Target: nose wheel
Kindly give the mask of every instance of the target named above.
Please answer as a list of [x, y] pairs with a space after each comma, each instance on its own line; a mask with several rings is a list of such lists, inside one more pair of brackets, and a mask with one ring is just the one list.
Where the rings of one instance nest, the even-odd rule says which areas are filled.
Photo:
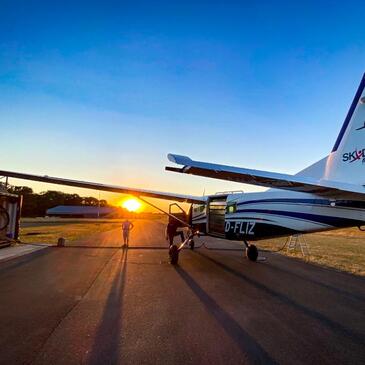
[[179, 257], [179, 252], [183, 249], [185, 245], [189, 245], [190, 249], [193, 250], [195, 246], [194, 238], [195, 234], [199, 236], [199, 232], [192, 231], [184, 241], [178, 246], [174, 244], [170, 245], [169, 251], [170, 263], [173, 265], [177, 265]]

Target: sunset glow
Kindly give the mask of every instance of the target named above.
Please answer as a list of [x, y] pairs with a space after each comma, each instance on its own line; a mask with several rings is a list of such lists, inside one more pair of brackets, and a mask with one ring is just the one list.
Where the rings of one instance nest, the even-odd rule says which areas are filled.
[[135, 212], [139, 210], [140, 209], [142, 205], [138, 200], [133, 198], [129, 198], [129, 199], [123, 201], [121, 205], [124, 208], [131, 212]]

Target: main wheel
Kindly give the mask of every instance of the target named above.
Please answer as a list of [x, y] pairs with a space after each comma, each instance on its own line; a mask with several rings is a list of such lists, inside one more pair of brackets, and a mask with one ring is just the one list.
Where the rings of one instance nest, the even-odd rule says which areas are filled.
[[176, 265], [178, 262], [179, 255], [179, 251], [177, 245], [173, 244], [175, 245], [171, 245], [169, 250], [170, 262], [172, 265]]
[[190, 249], [193, 250], [194, 250], [195, 244], [194, 240], [192, 238], [189, 242]]
[[256, 246], [252, 244], [250, 244], [246, 249], [246, 254], [247, 258], [251, 261], [256, 261], [258, 256], [258, 250]]

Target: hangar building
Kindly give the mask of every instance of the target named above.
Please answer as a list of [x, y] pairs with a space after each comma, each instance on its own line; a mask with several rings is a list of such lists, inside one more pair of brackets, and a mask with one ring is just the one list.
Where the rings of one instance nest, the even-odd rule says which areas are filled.
[[61, 205], [51, 208], [46, 211], [46, 215], [55, 217], [84, 218], [111, 217], [118, 216], [119, 212], [118, 208], [114, 207], [109, 207], [87, 206], [70, 206]]

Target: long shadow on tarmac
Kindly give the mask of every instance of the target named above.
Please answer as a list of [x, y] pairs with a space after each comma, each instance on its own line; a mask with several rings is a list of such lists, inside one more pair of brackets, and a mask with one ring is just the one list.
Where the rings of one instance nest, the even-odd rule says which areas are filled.
[[119, 349], [122, 327], [121, 318], [122, 320], [123, 295], [125, 286], [128, 250], [123, 250], [123, 253], [121, 257], [116, 270], [116, 274], [109, 296], [105, 305], [101, 323], [95, 335], [94, 343], [87, 364], [117, 364], [120, 358]]
[[[359, 301], [363, 303], [365, 302], [365, 296], [361, 295], [362, 294], [351, 293], [347, 291], [342, 289], [322, 282], [308, 277], [308, 276], [302, 274], [298, 274], [297, 272], [269, 264], [265, 266], [270, 270], [283, 273], [297, 278], [301, 280], [306, 281], [324, 288], [346, 297], [349, 299]], [[350, 279], [354, 279], [357, 281], [363, 281], [363, 285], [365, 286], [365, 280], [359, 277], [355, 277], [354, 275], [342, 272], [336, 272], [336, 274], [347, 275]], [[318, 269], [318, 267], [310, 263], [306, 263], [306, 265], [311, 265], [314, 269]]]
[[209, 261], [213, 263], [225, 271], [245, 281], [250, 284], [256, 288], [261, 290], [270, 296], [280, 301], [285, 304], [295, 308], [310, 317], [321, 322], [325, 326], [331, 330], [336, 332], [343, 336], [347, 337], [352, 341], [362, 346], [365, 346], [365, 341], [364, 337], [360, 334], [353, 331], [330, 319], [322, 314], [299, 303], [290, 298], [285, 295], [274, 290], [254, 279], [247, 276], [241, 272], [237, 271], [230, 267], [224, 264], [201, 252], [195, 252], [200, 256]]
[[175, 267], [176, 271], [193, 292], [205, 306], [210, 314], [212, 314], [217, 321], [224, 330], [232, 339], [236, 343], [247, 360], [248, 363], [271, 364], [278, 364], [270, 356], [260, 345], [257, 341], [253, 338], [241, 327], [239, 323], [220, 307], [199, 285], [182, 267]]
[[[319, 280], [311, 278], [304, 274], [300, 274], [293, 270], [287, 269], [273, 265], [269, 260], [265, 262], [265, 269], [289, 275], [296, 278], [319, 286], [344, 296], [351, 300], [356, 301], [365, 302], [365, 296], [355, 293], [350, 292], [335, 286], [327, 284]], [[309, 262], [305, 262], [300, 260], [296, 258], [290, 257], [293, 262], [298, 265], [305, 265], [315, 270], [324, 270], [333, 271], [337, 275], [342, 275], [347, 277], [352, 280], [355, 280], [365, 287], [365, 281], [363, 277], [356, 276], [350, 273], [339, 271], [326, 267], [321, 267], [315, 264]], [[242, 261], [242, 257], [238, 260], [234, 260], [237, 262]], [[269, 253], [271, 251], [264, 251]]]

